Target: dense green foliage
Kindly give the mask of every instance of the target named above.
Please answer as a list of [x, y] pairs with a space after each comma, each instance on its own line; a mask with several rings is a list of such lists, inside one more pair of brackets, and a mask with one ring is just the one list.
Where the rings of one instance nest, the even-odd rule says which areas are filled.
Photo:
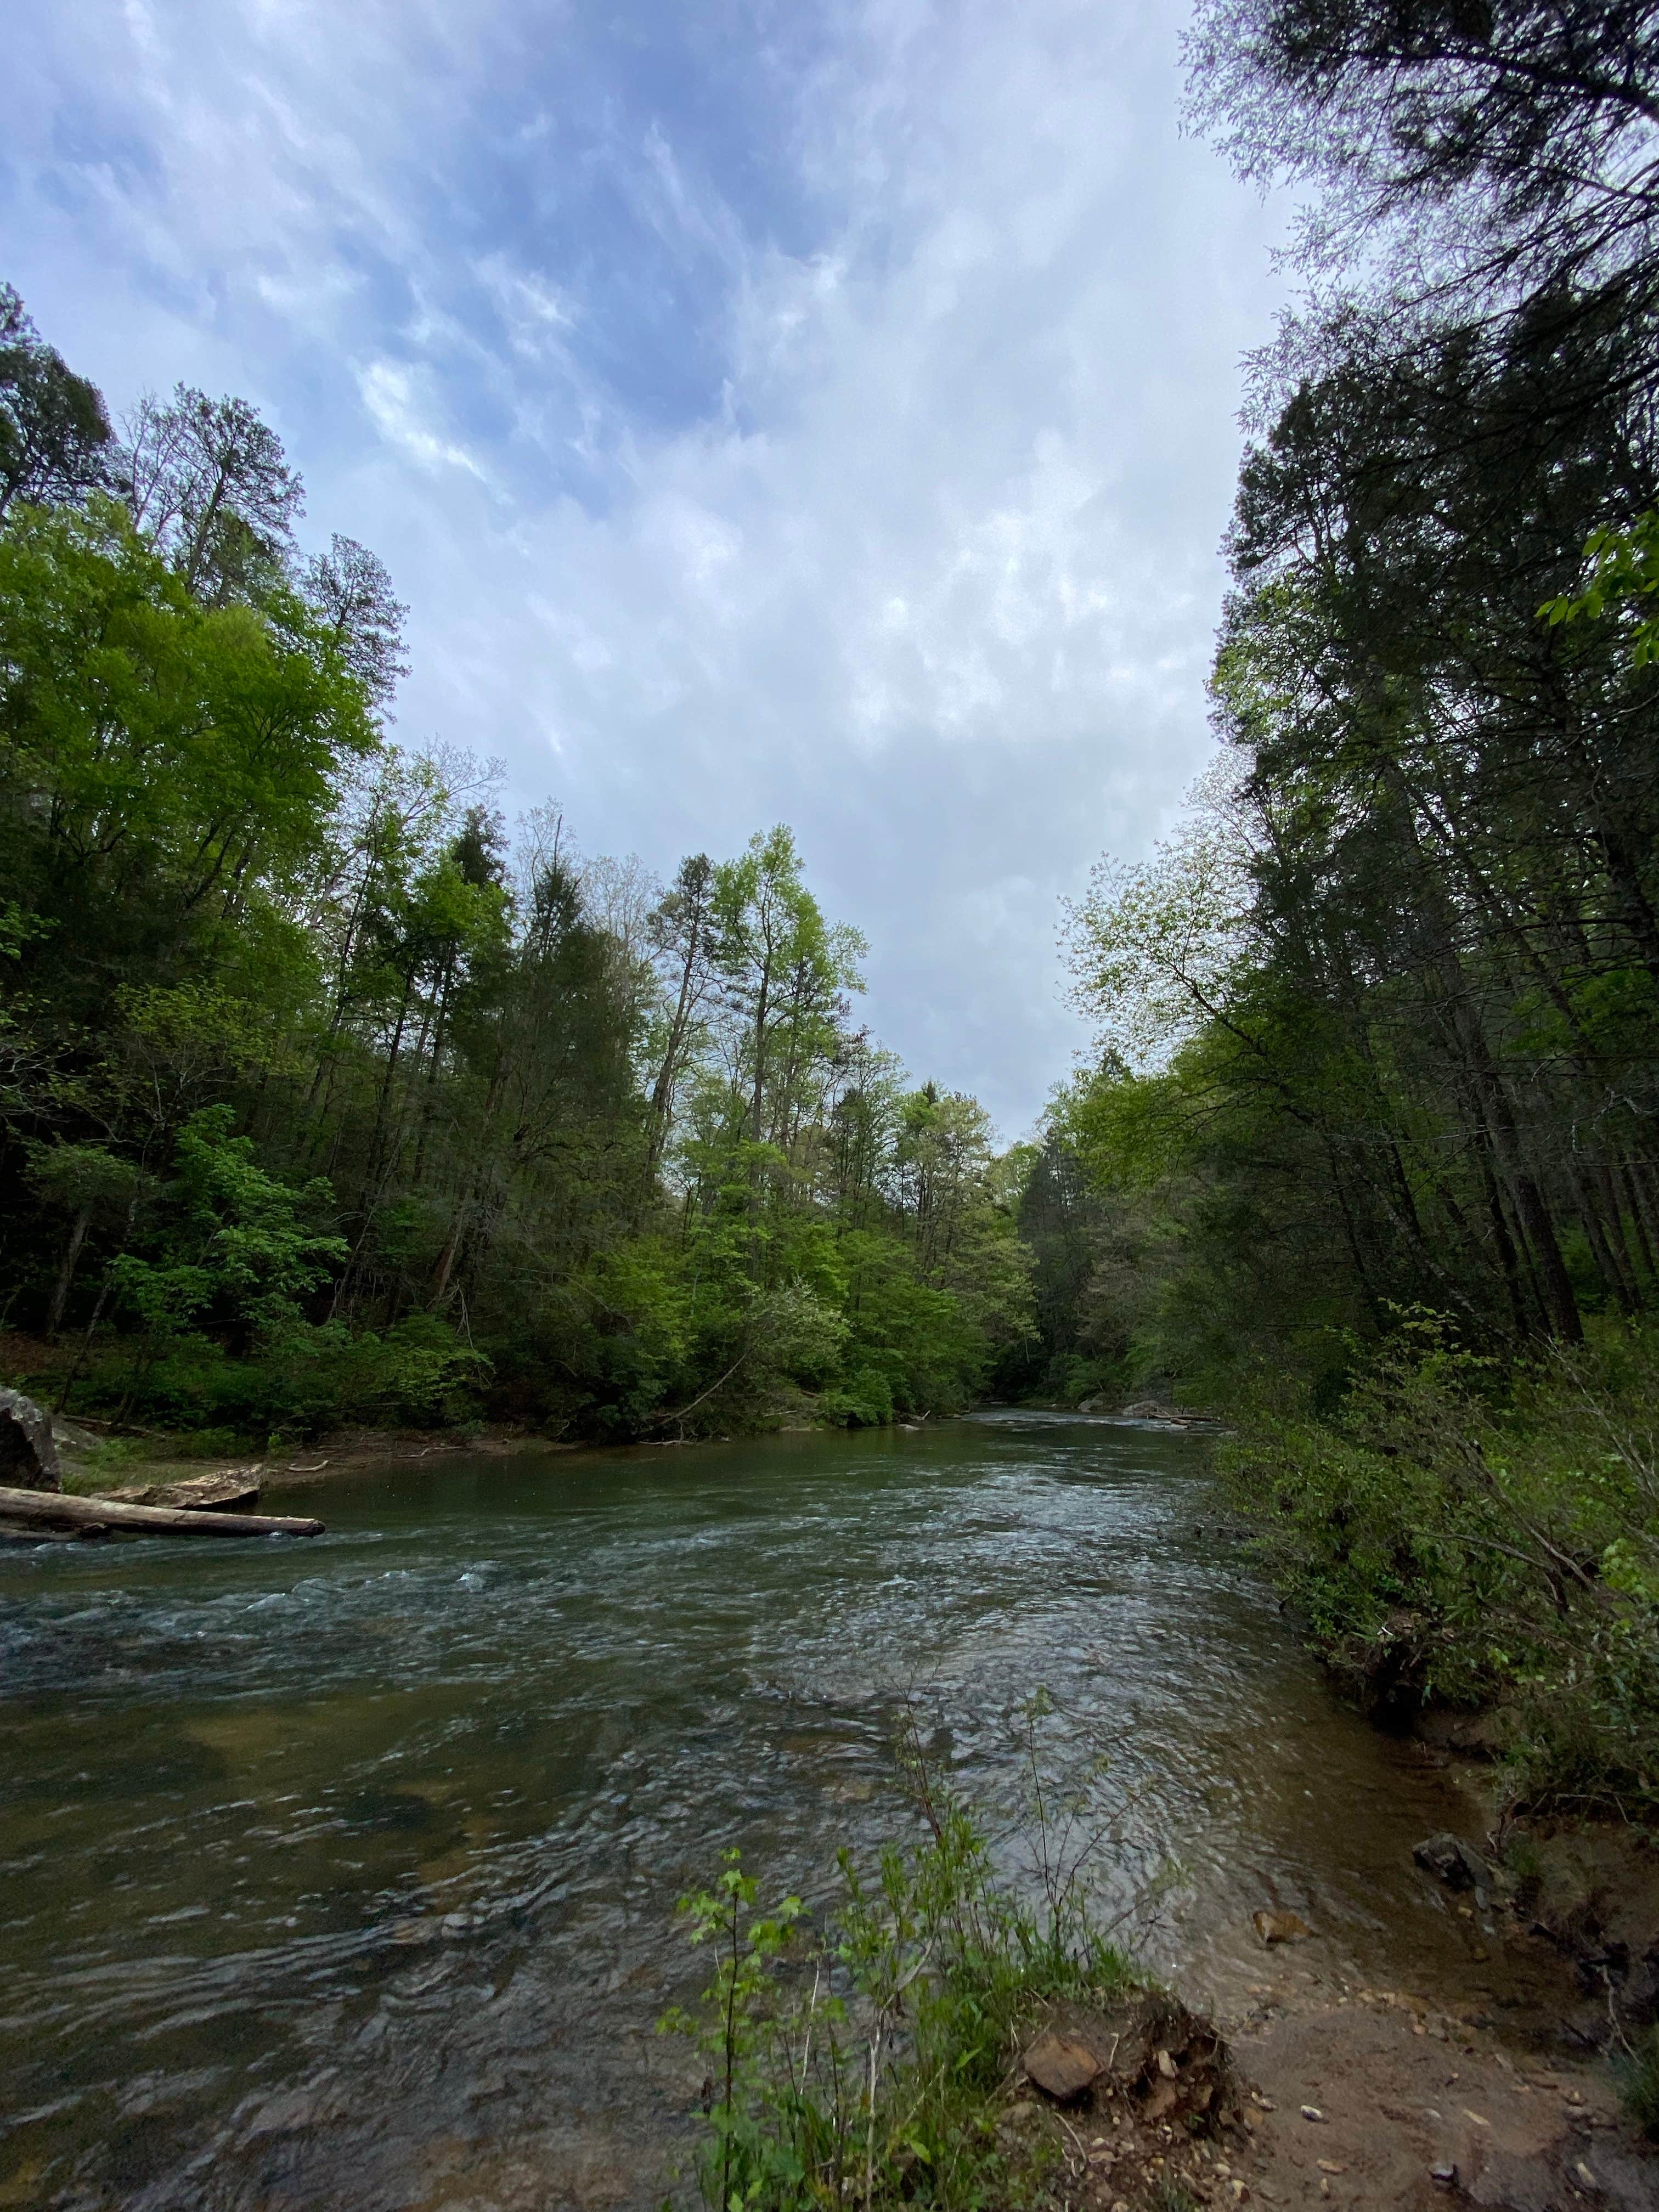
[[1220, 752], [1176, 836], [1146, 864], [1104, 863], [1072, 919], [1073, 973], [1102, 1038], [1098, 1066], [1055, 1103], [1039, 1199], [1049, 1214], [1069, 1174], [1069, 1229], [1037, 1243], [1038, 1311], [1070, 1310], [1054, 1380], [1152, 1382], [1255, 1410], [1237, 1476], [1320, 1641], [1380, 1688], [1530, 1700], [1530, 1786], [1648, 1794], [1659, 1778], [1659, 1501], [1645, 1443], [1659, 1253], [1659, 672], [1652, 648], [1659, 373], [1659, 13], [1644, 2], [1450, 8], [1436, 0], [1204, 0], [1190, 45], [1194, 112], [1251, 174], [1300, 185], [1305, 300], [1254, 368], [1253, 422], [1229, 544], [1232, 575], [1212, 686]]
[[375, 556], [346, 539], [307, 562], [292, 538], [303, 492], [274, 434], [245, 404], [189, 392], [143, 403], [117, 440], [96, 393], [46, 348], [8, 293], [0, 362], [0, 1279], [15, 1373], [75, 1409], [202, 1431], [207, 1442], [306, 1434], [341, 1421], [465, 1422], [487, 1413], [581, 1435], [666, 1437], [790, 1415], [871, 1423], [960, 1403], [1029, 1320], [1030, 1285], [983, 1113], [970, 1098], [915, 1088], [852, 1020], [863, 942], [823, 916], [787, 830], [759, 835], [732, 860], [690, 857], [665, 887], [632, 862], [584, 861], [556, 809], [533, 812], [511, 838], [492, 801], [496, 773], [459, 756], [395, 749], [382, 717], [400, 672], [402, 611]]

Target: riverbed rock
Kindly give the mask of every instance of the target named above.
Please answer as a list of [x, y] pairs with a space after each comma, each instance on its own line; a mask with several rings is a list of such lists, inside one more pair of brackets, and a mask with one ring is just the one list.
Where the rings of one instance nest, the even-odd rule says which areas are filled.
[[12, 1389], [0, 1389], [0, 1487], [60, 1492], [62, 1482], [50, 1415], [33, 1401]]
[[1455, 1892], [1474, 1889], [1491, 1889], [1493, 1871], [1473, 1848], [1449, 1832], [1438, 1832], [1413, 1846], [1413, 1856], [1416, 1863]]
[[1252, 1923], [1260, 1940], [1267, 1947], [1301, 1940], [1311, 1936], [1313, 1930], [1308, 1923], [1294, 1912], [1263, 1909], [1252, 1913]]
[[1059, 2103], [1071, 2103], [1082, 2096], [1102, 2070], [1099, 2060], [1087, 2047], [1050, 2032], [1040, 2036], [1024, 2054], [1023, 2068], [1029, 2079]]
[[261, 1493], [261, 1464], [244, 1469], [224, 1469], [197, 1476], [112, 1490], [104, 1494], [119, 1503], [215, 1511], [252, 1511], [258, 1509]]

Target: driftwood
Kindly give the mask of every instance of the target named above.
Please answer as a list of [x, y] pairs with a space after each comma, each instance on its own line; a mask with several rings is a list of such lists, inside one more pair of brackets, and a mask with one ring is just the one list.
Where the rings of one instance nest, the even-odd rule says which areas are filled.
[[0, 1487], [0, 1521], [25, 1523], [47, 1529], [85, 1529], [234, 1537], [277, 1534], [310, 1536], [324, 1533], [321, 1520], [133, 1504], [102, 1498]]

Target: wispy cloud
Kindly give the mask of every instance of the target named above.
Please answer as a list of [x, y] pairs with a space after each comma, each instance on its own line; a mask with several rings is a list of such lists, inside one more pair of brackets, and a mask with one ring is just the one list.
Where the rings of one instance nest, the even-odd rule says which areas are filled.
[[589, 846], [635, 847], [665, 869], [687, 848], [729, 848], [758, 823], [793, 820], [830, 903], [872, 933], [872, 1018], [919, 1068], [978, 1090], [1012, 1129], [1065, 1069], [1076, 1033], [1054, 988], [1054, 909], [1103, 843], [1137, 850], [1156, 835], [1206, 750], [1203, 679], [1221, 583], [1215, 550], [1231, 490], [1237, 356], [1271, 319], [1265, 213], [1174, 127], [1176, 4], [1111, 11], [1077, 0], [863, 1], [865, 4], [558, 15], [524, 0], [334, 9], [292, 3], [25, 0], [17, 140], [0, 185], [13, 276], [56, 339], [121, 400], [176, 375], [248, 392], [277, 421], [307, 475], [313, 522], [377, 543], [413, 607], [416, 665], [398, 724], [504, 753], [526, 799], [554, 776]]
[[377, 360], [357, 368], [357, 383], [367, 411], [383, 437], [423, 469], [457, 467], [485, 482], [487, 473], [470, 453], [431, 426], [434, 408], [428, 391], [433, 380], [423, 372], [388, 360]]

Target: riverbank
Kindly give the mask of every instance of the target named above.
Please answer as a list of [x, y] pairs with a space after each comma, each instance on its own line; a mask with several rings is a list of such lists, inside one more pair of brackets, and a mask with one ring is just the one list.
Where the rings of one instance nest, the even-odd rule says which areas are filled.
[[[1580, 2203], [1648, 2212], [1659, 2195], [1659, 2153], [1620, 2108], [1617, 2081], [1586, 2048], [1565, 2054], [1551, 2023], [1565, 1995], [1565, 1965], [1492, 1867], [1446, 1836], [1415, 1857], [1475, 1901], [1455, 1906], [1463, 1973], [1442, 1963], [1434, 1997], [1358, 1981], [1333, 1933], [1286, 1911], [1258, 1911], [1256, 1975], [1204, 2014], [1135, 1973], [1128, 1954], [1099, 1935], [1076, 1874], [1051, 1853], [1050, 1815], [1036, 1802], [1042, 1903], [1008, 1884], [971, 1809], [955, 1798], [913, 1726], [901, 1741], [919, 1843], [897, 1831], [883, 1851], [880, 1885], [860, 1885], [849, 1867], [841, 1910], [799, 1944], [796, 1898], [768, 1918], [758, 1886], [731, 1855], [719, 1884], [687, 1904], [700, 1940], [714, 1935], [715, 1972], [690, 2028], [717, 2089], [696, 2166], [706, 2200], [775, 2208], [857, 2195], [872, 2212], [896, 2212], [908, 2201], [1000, 2203], [1031, 2212], [1181, 2212], [1242, 2204], [1406, 2212], [1455, 2202], [1501, 2212], [1561, 2212]], [[846, 2005], [820, 2021], [817, 2001], [826, 1975], [842, 1977]], [[1522, 1983], [1490, 1964], [1494, 1953], [1533, 1952]]]
[[1540, 2212], [1581, 2203], [1649, 2212], [1659, 2191], [1659, 2162], [1631, 2128], [1602, 2070], [1507, 2047], [1483, 2014], [1441, 2012], [1409, 1991], [1328, 1987], [1314, 1973], [1284, 1970], [1263, 1982], [1248, 2014], [1213, 2023], [1224, 2039], [1224, 2084], [1211, 2088], [1218, 2070], [1206, 2027], [1177, 2008], [1162, 2035], [1122, 2037], [1122, 2021], [1109, 2014], [1059, 2012], [1050, 2029], [1101, 2069], [1086, 2089], [1061, 2106], [1032, 2085], [1012, 2082], [1002, 2132], [1056, 2172], [1051, 2198], [1097, 2212], [1163, 2212], [1257, 2202], [1295, 2212], [1338, 2206], [1353, 2212], [1419, 2212], [1433, 2204], [1466, 2203], [1499, 2212]]
[[[570, 1453], [598, 1457], [622, 1451], [708, 1449], [733, 1442], [732, 1436], [660, 1437], [575, 1442], [500, 1425], [436, 1435], [429, 1429], [355, 1429], [328, 1435], [305, 1447], [287, 1446], [262, 1456], [251, 1450], [238, 1456], [205, 1451], [189, 1432], [166, 1434], [59, 1416], [53, 1422], [66, 1491], [90, 1496], [117, 1487], [183, 1481], [210, 1472], [257, 1477], [285, 1488], [324, 1486], [404, 1466], [437, 1465], [459, 1458], [494, 1461]], [[768, 1435], [832, 1434], [842, 1425], [794, 1419], [747, 1433], [743, 1441], [761, 1441]], [[961, 1416], [938, 1413], [922, 1420], [896, 1420], [875, 1425], [909, 1435]]]
[[578, 1446], [506, 1429], [442, 1437], [416, 1430], [353, 1430], [326, 1437], [311, 1448], [286, 1447], [267, 1455], [204, 1454], [187, 1434], [172, 1437], [58, 1417], [53, 1422], [64, 1489], [76, 1495], [91, 1496], [116, 1488], [187, 1480], [210, 1472], [250, 1476], [283, 1488], [312, 1487], [379, 1474], [396, 1466], [430, 1464], [461, 1455], [495, 1460], [578, 1450]]

